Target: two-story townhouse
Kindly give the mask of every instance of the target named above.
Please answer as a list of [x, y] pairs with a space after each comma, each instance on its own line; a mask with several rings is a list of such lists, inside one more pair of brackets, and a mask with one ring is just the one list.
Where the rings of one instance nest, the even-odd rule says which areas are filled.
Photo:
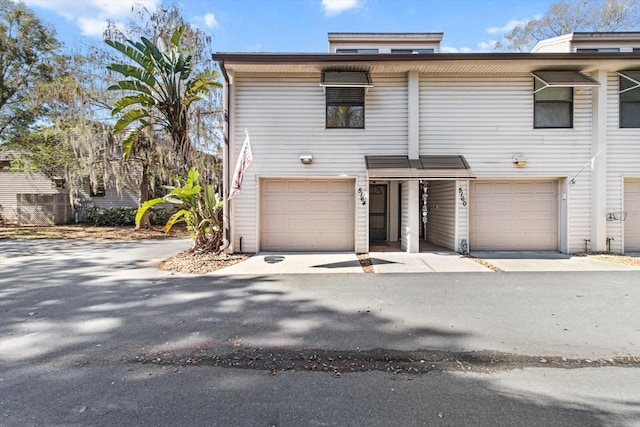
[[226, 136], [224, 181], [227, 194], [234, 164], [248, 130], [254, 158], [244, 177], [241, 194], [225, 204], [225, 232], [232, 251], [367, 251], [379, 244], [397, 245], [400, 250], [415, 252], [438, 246], [459, 252], [474, 250], [555, 250], [568, 253], [590, 250], [621, 252], [640, 250], [640, 128], [640, 54], [631, 52], [475, 53], [439, 53], [440, 33], [382, 34], [330, 33], [328, 53], [215, 53], [225, 79]]

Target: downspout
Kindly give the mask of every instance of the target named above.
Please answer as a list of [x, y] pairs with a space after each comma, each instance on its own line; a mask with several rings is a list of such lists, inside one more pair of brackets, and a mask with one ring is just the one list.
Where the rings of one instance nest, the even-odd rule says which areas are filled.
[[224, 65], [224, 60], [218, 61], [225, 82], [223, 96], [223, 119], [225, 122], [223, 127], [224, 131], [223, 140], [224, 140], [223, 151], [223, 240], [222, 244], [219, 248], [219, 251], [226, 251], [231, 245], [230, 214], [230, 209], [228, 197], [229, 195], [229, 158], [230, 154], [229, 137], [231, 126], [231, 117], [230, 108], [231, 104], [230, 91], [230, 81], [229, 76]]

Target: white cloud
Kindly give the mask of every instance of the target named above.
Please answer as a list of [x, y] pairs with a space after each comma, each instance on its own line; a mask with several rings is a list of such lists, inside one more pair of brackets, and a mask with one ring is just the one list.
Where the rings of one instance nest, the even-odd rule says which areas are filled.
[[494, 50], [495, 45], [497, 41], [495, 40], [488, 40], [490, 41], [486, 41], [478, 43], [478, 52], [489, 52]]
[[48, 0], [24, 0], [25, 4], [30, 7], [36, 7], [49, 10], [63, 17], [69, 21], [74, 22], [81, 31], [82, 35], [93, 37], [101, 37], [107, 21], [116, 22], [125, 18], [131, 17], [132, 8], [139, 5], [150, 11], [154, 11], [161, 6], [163, 0]]
[[204, 16], [204, 23], [208, 28], [212, 28], [217, 27], [218, 23], [214, 14], [213, 13], [209, 13]]
[[356, 9], [361, 6], [361, 0], [322, 0], [322, 6], [327, 16], [337, 15], [348, 10]]
[[479, 53], [490, 52], [494, 50], [495, 40], [490, 40], [488, 41], [484, 41], [477, 44], [475, 48], [464, 47], [442, 46], [440, 50], [443, 53]]
[[490, 27], [485, 31], [489, 34], [505, 34], [509, 32], [519, 25], [525, 25], [529, 21], [521, 20], [509, 20], [504, 26], [500, 27]]
[[108, 21], [100, 19], [94, 19], [81, 17], [77, 19], [77, 25], [79, 26], [82, 35], [92, 37], [102, 37], [103, 34], [108, 25]]
[[89, 0], [88, 3], [100, 12], [100, 16], [112, 19], [123, 18], [130, 16], [134, 6], [141, 6], [151, 11], [156, 10], [161, 4], [161, 0]]
[[193, 18], [196, 23], [207, 28], [215, 28], [219, 26], [219, 24], [214, 14], [212, 13], [208, 13], [202, 16], [197, 16]]

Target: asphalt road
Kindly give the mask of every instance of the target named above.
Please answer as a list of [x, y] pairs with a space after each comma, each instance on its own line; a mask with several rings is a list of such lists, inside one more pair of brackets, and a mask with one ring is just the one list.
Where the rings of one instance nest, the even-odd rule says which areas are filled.
[[[223, 426], [404, 425], [640, 425], [640, 370], [634, 361], [640, 354], [640, 272], [500, 273], [355, 274], [256, 276], [191, 276], [157, 271], [152, 263], [187, 246], [185, 241], [108, 242], [70, 241], [0, 241], [0, 425], [218, 425]], [[522, 364], [467, 363], [464, 354], [511, 355]], [[360, 357], [377, 354], [380, 368], [352, 369]], [[327, 357], [332, 351], [348, 360], [337, 368]], [[434, 369], [393, 369], [403, 363], [417, 367], [433, 363]], [[553, 366], [562, 358], [574, 362], [572, 370]], [[294, 371], [286, 368], [297, 353], [302, 361]], [[397, 356], [397, 360], [383, 360], [385, 354]]]

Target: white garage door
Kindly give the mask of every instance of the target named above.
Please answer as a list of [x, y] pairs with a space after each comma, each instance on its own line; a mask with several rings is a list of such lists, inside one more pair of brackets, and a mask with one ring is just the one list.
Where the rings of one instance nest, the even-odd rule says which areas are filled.
[[634, 251], [640, 251], [640, 180], [625, 180], [624, 187], [624, 208], [627, 214], [624, 223], [624, 240], [625, 252]]
[[517, 181], [479, 181], [471, 182], [470, 207], [470, 240], [469, 245], [471, 250], [558, 250], [558, 182], [553, 180]]
[[261, 249], [275, 251], [354, 251], [354, 180], [302, 179], [267, 179], [262, 181], [261, 192]]

